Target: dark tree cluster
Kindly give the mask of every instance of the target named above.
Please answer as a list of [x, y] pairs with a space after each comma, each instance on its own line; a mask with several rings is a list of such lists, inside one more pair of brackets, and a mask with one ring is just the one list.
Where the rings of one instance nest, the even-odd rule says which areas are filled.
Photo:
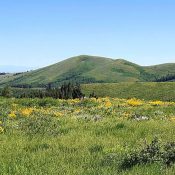
[[63, 99], [68, 99], [83, 98], [86, 96], [82, 93], [81, 88], [79, 84], [67, 83], [66, 85], [66, 83], [59, 87], [52, 87], [52, 84], [48, 84], [46, 88], [47, 89], [33, 89], [29, 87], [28, 88], [21, 86], [21, 88], [11, 88], [8, 86], [4, 87], [1, 91], [1, 96], [8, 97], [25, 98], [40, 98], [49, 97]]
[[19, 91], [15, 92], [13, 96], [19, 98], [42, 98], [46, 97], [45, 92], [41, 90], [31, 90], [23, 92], [22, 90], [21, 94]]
[[12, 97], [12, 92], [11, 87], [7, 86], [3, 88], [1, 94], [3, 97], [7, 97], [8, 98]]
[[79, 84], [75, 84], [69, 83], [68, 84], [64, 84], [59, 88], [52, 88], [50, 84], [48, 86], [46, 89], [46, 96], [53, 97], [53, 98], [66, 99], [84, 98], [85, 95], [81, 92], [81, 88]]
[[22, 84], [16, 85], [18, 84], [14, 85], [16, 84], [12, 85], [12, 87], [17, 88], [32, 88], [32, 86], [27, 84]]
[[14, 74], [12, 75], [15, 76], [25, 73], [23, 72], [18, 72]]
[[162, 82], [173, 81], [174, 80], [175, 82], [175, 74], [168, 74], [168, 75], [160, 77], [161, 78], [156, 78], [156, 80], [154, 81], [158, 82]]
[[2, 72], [0, 72], [0, 75], [6, 75], [6, 73]]

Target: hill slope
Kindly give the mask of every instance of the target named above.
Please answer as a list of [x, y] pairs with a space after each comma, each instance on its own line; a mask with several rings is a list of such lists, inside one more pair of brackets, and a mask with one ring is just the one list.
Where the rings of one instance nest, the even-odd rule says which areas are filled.
[[145, 67], [132, 63], [122, 59], [116, 59], [116, 60], [109, 58], [93, 56], [81, 55], [82, 56], [73, 57], [50, 66], [18, 75], [16, 76], [12, 75], [2, 79], [0, 76], [0, 85], [4, 85], [8, 83], [9, 84], [14, 86], [25, 85], [30, 85], [33, 87], [42, 87], [49, 83], [56, 84], [60, 84], [66, 81], [76, 81], [82, 83], [93, 83], [97, 82], [99, 83], [128, 82], [147, 81], [151, 81], [158, 77], [166, 75], [169, 73], [175, 74], [175, 63], [165, 64], [153, 66]]
[[156, 100], [171, 101], [175, 101], [175, 82], [125, 82], [121, 83], [101, 83], [87, 84], [81, 85], [83, 91], [86, 95], [87, 96], [94, 91], [97, 96], [100, 97], [106, 97], [106, 96], [110, 97], [125, 98], [125, 99], [130, 98], [135, 98], [149, 100]]

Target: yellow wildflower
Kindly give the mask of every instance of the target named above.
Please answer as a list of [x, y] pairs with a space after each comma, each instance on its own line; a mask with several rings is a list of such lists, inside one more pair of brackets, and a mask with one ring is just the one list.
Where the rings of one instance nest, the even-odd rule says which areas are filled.
[[7, 116], [11, 118], [16, 118], [16, 115], [14, 111], [13, 111]]
[[172, 121], [175, 121], [175, 116], [173, 116], [169, 119]]
[[29, 116], [33, 111], [33, 109], [31, 108], [28, 108], [21, 110], [21, 114], [24, 116]]
[[131, 106], [138, 106], [143, 105], [143, 102], [141, 100], [134, 98], [127, 100], [127, 104]]
[[105, 107], [110, 108], [112, 105], [110, 101], [108, 101], [105, 103]]
[[0, 127], [0, 134], [4, 132], [4, 128]]
[[56, 112], [53, 114], [57, 117], [60, 117], [64, 115], [60, 112]]
[[160, 101], [152, 101], [148, 103], [154, 106], [160, 106], [164, 105], [164, 102]]
[[80, 102], [80, 99], [69, 99], [68, 102], [70, 104], [75, 104]]
[[82, 110], [78, 109], [77, 109], [73, 112], [78, 113]]

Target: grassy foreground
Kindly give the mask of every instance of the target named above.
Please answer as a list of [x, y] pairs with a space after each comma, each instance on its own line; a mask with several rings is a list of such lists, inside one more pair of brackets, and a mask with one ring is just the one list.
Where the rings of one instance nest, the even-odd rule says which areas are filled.
[[93, 90], [97, 95], [98, 96], [103, 97], [110, 96], [108, 97], [127, 98], [131, 98], [135, 97], [140, 99], [151, 100], [156, 100], [171, 101], [175, 101], [175, 82], [163, 82], [159, 83], [155, 82], [136, 82], [138, 83], [132, 82], [128, 82], [126, 83], [104, 83], [90, 84], [82, 85], [82, 88], [85, 94], [87, 95], [91, 93]]
[[139, 150], [145, 146], [145, 142], [150, 143], [156, 136], [162, 144], [175, 140], [175, 102], [150, 101], [146, 101], [134, 99], [127, 100], [123, 99], [112, 98], [86, 99], [82, 101], [78, 100], [70, 100], [38, 99], [8, 99], [0, 98], [0, 174], [5, 175], [40, 175], [44, 174], [59, 175], [132, 175], [140, 174], [159, 175], [174, 175], [175, 169], [175, 165], [167, 167], [160, 162], [136, 165], [128, 169], [121, 169], [120, 164], [126, 156], [135, 150]]

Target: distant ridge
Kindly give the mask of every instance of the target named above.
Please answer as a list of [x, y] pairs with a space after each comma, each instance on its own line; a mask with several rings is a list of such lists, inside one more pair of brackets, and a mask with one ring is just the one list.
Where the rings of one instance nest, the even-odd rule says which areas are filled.
[[44, 87], [49, 83], [54, 86], [65, 82], [74, 81], [81, 83], [103, 83], [126, 82], [139, 82], [154, 81], [156, 77], [157, 79], [168, 74], [175, 74], [175, 63], [169, 63], [151, 66], [141, 66], [123, 59], [115, 59], [103, 57], [95, 56], [82, 55], [73, 57], [49, 66], [32, 71], [24, 73], [17, 75], [11, 75], [4, 77], [0, 75], [0, 86], [10, 84], [8, 85], [20, 87], [24, 86], [39, 87]]
[[7, 73], [11, 73], [24, 72], [32, 70], [34, 68], [29, 67], [21, 66], [5, 65], [0, 65], [0, 72], [3, 73], [1, 72]]

